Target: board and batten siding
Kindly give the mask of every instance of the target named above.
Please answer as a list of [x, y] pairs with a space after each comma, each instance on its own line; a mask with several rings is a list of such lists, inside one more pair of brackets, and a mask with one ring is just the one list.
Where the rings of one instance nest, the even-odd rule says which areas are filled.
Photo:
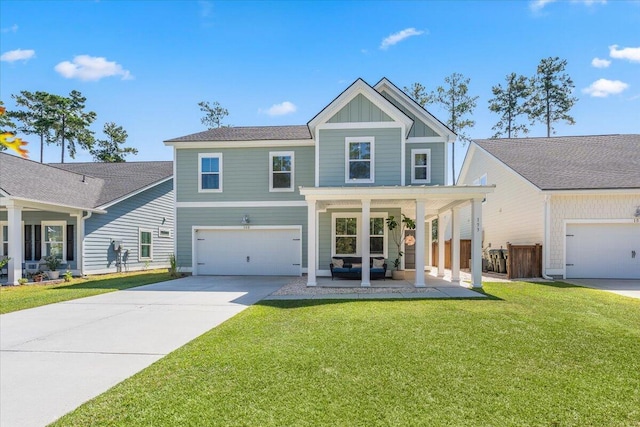
[[399, 102], [390, 94], [386, 91], [382, 91], [381, 94], [384, 97], [400, 110], [414, 121], [414, 125], [412, 127], [409, 132], [409, 137], [434, 137], [441, 136], [425, 123], [418, 118]]
[[[496, 185], [495, 192], [488, 194], [482, 206], [482, 219], [484, 235], [483, 242], [483, 248], [487, 248], [490, 243], [492, 249], [507, 248], [507, 242], [514, 244], [542, 244], [544, 240], [544, 195], [531, 184], [499, 162], [479, 149], [475, 147], [466, 175], [459, 185], [473, 185], [474, 180], [486, 174], [488, 185]], [[470, 239], [470, 225], [471, 210], [469, 207], [462, 209], [460, 217], [464, 226], [461, 230], [461, 239]]]
[[250, 226], [302, 226], [302, 258], [303, 268], [307, 267], [307, 209], [304, 205], [300, 207], [227, 207], [211, 208], [201, 207], [195, 208], [177, 207], [177, 225], [176, 229], [177, 249], [177, 257], [178, 265], [182, 268], [192, 268], [192, 244], [193, 238], [192, 231], [193, 227], [220, 226], [241, 226], [241, 220], [244, 215], [248, 215], [250, 220]]
[[[320, 186], [338, 187], [347, 186], [370, 186], [401, 185], [401, 144], [402, 136], [400, 127], [397, 128], [373, 128], [351, 129], [320, 129], [319, 134], [319, 162]], [[374, 183], [345, 183], [345, 146], [347, 137], [374, 137]]]
[[[332, 254], [332, 213], [353, 213], [360, 214], [360, 210], [351, 208], [352, 209], [333, 209], [320, 213], [318, 223], [319, 230], [318, 237], [318, 262], [319, 270], [330, 270], [331, 257], [336, 254]], [[397, 256], [397, 248], [390, 235], [387, 228], [387, 241], [388, 247], [387, 270], [392, 271], [393, 263]], [[401, 218], [401, 210], [398, 208], [373, 208], [370, 213], [377, 213], [384, 212], [387, 216], [392, 215], [396, 218]]]
[[640, 193], [633, 195], [565, 195], [553, 194], [550, 201], [551, 228], [550, 233], [550, 264], [548, 268], [556, 270], [564, 270], [565, 231], [564, 226], [565, 220], [578, 220], [587, 222], [592, 219], [596, 222], [606, 222], [606, 220], [631, 220], [637, 207], [640, 206]]
[[171, 238], [162, 238], [158, 236], [159, 226], [173, 231], [174, 224], [173, 189], [173, 181], [169, 180], [126, 199], [107, 208], [107, 214], [99, 214], [95, 213], [85, 221], [85, 234], [84, 273], [105, 273], [111, 271], [116, 272], [116, 253], [113, 249], [112, 240], [123, 241], [123, 249], [129, 253], [124, 258], [123, 270], [139, 270], [148, 267], [144, 261], [139, 261], [139, 229], [144, 228], [152, 231], [152, 250], [153, 260], [149, 262], [148, 268], [157, 268], [169, 266], [169, 255], [173, 253], [174, 248], [173, 232]]
[[366, 122], [390, 122], [394, 120], [363, 95], [359, 94], [326, 122], [331, 123], [343, 123]]
[[430, 165], [431, 169], [430, 173], [431, 181], [429, 185], [446, 185], [445, 168], [445, 155], [446, 143], [442, 142], [436, 143], [410, 143], [406, 144], [406, 156], [405, 160], [406, 168], [406, 172], [405, 181], [407, 185], [411, 185], [411, 179], [413, 171], [411, 170], [412, 158], [412, 150], [419, 149], [430, 149], [431, 159]]
[[[298, 186], [314, 186], [315, 155], [314, 146], [295, 147], [288, 146], [279, 147], [223, 148], [199, 149], [176, 149], [176, 180], [177, 202], [248, 201], [278, 201], [305, 200], [298, 192]], [[269, 192], [269, 172], [270, 152], [281, 152], [284, 151], [294, 151], [294, 192]], [[222, 192], [198, 192], [198, 157], [199, 153], [222, 153]]]

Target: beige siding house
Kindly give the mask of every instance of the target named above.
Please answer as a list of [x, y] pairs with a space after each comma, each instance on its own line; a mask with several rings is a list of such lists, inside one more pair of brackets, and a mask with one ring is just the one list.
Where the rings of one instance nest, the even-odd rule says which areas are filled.
[[[640, 135], [604, 135], [596, 136], [480, 140], [472, 142], [463, 165], [457, 185], [496, 184], [495, 193], [488, 194], [483, 206], [483, 249], [495, 249], [506, 248], [507, 244], [541, 244], [543, 248], [543, 275], [559, 278], [609, 278], [640, 279]], [[461, 212], [462, 238], [466, 238], [469, 221], [468, 211]]]

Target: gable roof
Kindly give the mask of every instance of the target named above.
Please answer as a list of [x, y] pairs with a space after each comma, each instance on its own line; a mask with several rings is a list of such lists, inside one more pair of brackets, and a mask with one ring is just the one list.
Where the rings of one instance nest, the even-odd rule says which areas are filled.
[[387, 90], [393, 94], [393, 97], [417, 117], [427, 124], [440, 135], [444, 137], [449, 137], [449, 142], [453, 142], [457, 138], [457, 134], [449, 128], [446, 124], [439, 120], [407, 94], [386, 78], [382, 78], [374, 87], [375, 90], [379, 92]]
[[110, 163], [82, 163], [44, 164], [5, 153], [0, 153], [0, 191], [12, 198], [91, 211], [101, 210], [106, 204], [119, 200], [151, 186], [170, 179], [173, 174], [173, 161]]
[[474, 143], [537, 187], [542, 190], [632, 189], [640, 188], [640, 134], [627, 134], [625, 135], [605, 135], [538, 138], [495, 139], [475, 140]]
[[111, 163], [100, 162], [49, 164], [53, 167], [76, 173], [101, 179], [104, 181], [96, 206], [103, 206], [151, 186], [170, 179], [173, 175], [173, 161], [148, 161], [146, 162], [133, 162]]
[[290, 125], [288, 126], [264, 126], [242, 127], [222, 127], [167, 140], [166, 142], [189, 142], [212, 141], [247, 141], [270, 140], [297, 140], [312, 139], [307, 125]]
[[328, 120], [358, 94], [362, 94], [384, 112], [396, 121], [402, 122], [406, 127], [407, 134], [413, 124], [413, 120], [404, 113], [362, 79], [359, 78], [341, 93], [330, 103], [313, 118], [308, 122], [308, 126], [311, 132], [314, 133], [316, 126]]

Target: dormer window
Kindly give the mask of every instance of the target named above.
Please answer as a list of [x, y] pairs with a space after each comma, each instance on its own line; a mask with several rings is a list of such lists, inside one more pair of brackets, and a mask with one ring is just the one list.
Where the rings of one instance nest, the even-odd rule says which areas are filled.
[[348, 137], [345, 141], [345, 183], [374, 183], [374, 137]]

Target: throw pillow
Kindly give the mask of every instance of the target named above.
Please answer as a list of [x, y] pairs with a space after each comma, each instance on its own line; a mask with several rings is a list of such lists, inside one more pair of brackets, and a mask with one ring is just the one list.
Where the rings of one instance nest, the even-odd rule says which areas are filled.
[[384, 264], [384, 259], [373, 259], [373, 268], [383, 268]]
[[353, 263], [352, 266], [352, 268], [361, 268], [362, 266], [362, 264], [360, 263]]
[[335, 258], [332, 258], [332, 262], [334, 266], [334, 267], [338, 268], [342, 268], [344, 264], [344, 260]]

